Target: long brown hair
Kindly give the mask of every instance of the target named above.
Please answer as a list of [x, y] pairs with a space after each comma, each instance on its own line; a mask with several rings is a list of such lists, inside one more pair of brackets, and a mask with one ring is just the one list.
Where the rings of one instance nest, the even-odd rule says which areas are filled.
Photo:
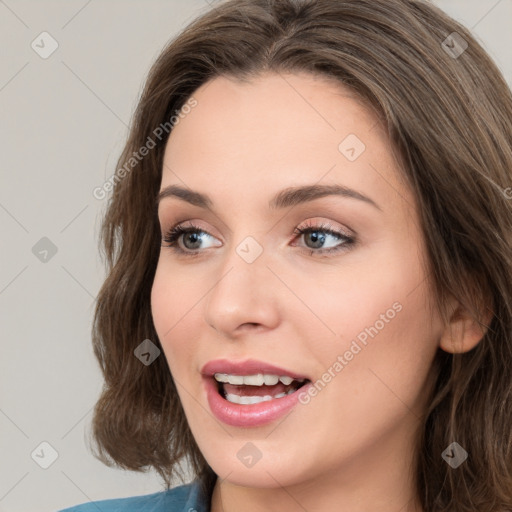
[[[512, 243], [512, 94], [499, 70], [469, 31], [435, 6], [420, 0], [230, 0], [219, 3], [193, 22], [165, 47], [149, 72], [113, 182], [114, 186], [100, 236], [109, 273], [98, 295], [93, 328], [93, 347], [106, 381], [94, 411], [93, 435], [100, 451], [94, 455], [107, 464], [131, 470], [156, 469], [168, 487], [175, 476], [183, 476], [179, 464], [186, 460], [206, 491], [211, 492], [216, 476], [197, 446], [189, 428], [166, 359], [162, 356], [146, 367], [133, 352], [147, 338], [161, 348], [151, 317], [150, 293], [160, 250], [161, 236], [154, 202], [160, 186], [165, 144], [177, 115], [199, 86], [219, 75], [248, 80], [263, 72], [306, 72], [321, 76], [349, 88], [381, 117], [401, 165], [400, 171], [416, 197], [437, 305], [446, 322], [445, 300], [452, 295], [483, 325], [487, 313], [492, 312], [483, 340], [469, 352], [450, 354], [439, 349], [432, 370], [435, 384], [423, 422], [415, 464], [415, 482], [425, 512], [512, 510]], [[469, 453], [467, 460], [455, 470], [440, 455], [455, 440]], [[144, 146], [149, 147], [153, 143], [144, 158], [135, 158]]]

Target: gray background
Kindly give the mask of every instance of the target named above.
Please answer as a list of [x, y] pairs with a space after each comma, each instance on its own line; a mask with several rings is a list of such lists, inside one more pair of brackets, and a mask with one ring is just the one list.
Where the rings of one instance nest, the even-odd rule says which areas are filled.
[[[127, 127], [148, 69], [166, 42], [193, 18], [209, 9], [206, 0], [128, 1], [30, 1], [0, 0], [0, 29], [2, 64], [0, 71], [1, 156], [0, 220], [2, 232], [2, 256], [0, 270], [0, 303], [2, 334], [0, 375], [0, 512], [49, 512], [86, 501], [151, 493], [163, 489], [157, 473], [131, 473], [105, 467], [88, 452], [84, 439], [90, 429], [91, 411], [102, 385], [101, 373], [92, 352], [90, 333], [94, 300], [105, 274], [96, 248], [99, 225], [107, 200], [95, 200], [91, 191], [112, 174], [127, 133]], [[508, 82], [512, 85], [512, 0], [441, 0], [434, 2], [472, 30], [502, 70]], [[44, 60], [30, 46], [43, 30], [49, 32], [60, 46], [51, 56]], [[36, 254], [45, 248], [42, 238], [47, 237], [58, 250], [54, 255]], [[46, 470], [38, 465], [51, 462], [51, 451], [40, 443], [48, 442], [59, 455]]]

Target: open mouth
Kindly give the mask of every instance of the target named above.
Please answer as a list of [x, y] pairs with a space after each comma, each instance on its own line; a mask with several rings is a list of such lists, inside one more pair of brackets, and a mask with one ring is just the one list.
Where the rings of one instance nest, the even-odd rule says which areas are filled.
[[214, 378], [217, 386], [217, 390], [221, 397], [232, 403], [246, 405], [250, 405], [281, 398], [293, 393], [308, 383], [310, 379], [294, 379], [288, 376], [266, 375], [261, 374], [246, 376], [239, 376], [215, 373]]

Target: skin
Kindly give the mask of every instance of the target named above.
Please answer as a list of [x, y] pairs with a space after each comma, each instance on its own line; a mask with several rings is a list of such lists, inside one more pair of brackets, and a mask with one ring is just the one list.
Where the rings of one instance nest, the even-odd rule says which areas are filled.
[[[445, 327], [436, 312], [424, 260], [425, 249], [414, 198], [402, 181], [386, 135], [374, 114], [338, 84], [307, 74], [264, 74], [246, 84], [219, 76], [193, 93], [198, 105], [173, 128], [165, 150], [161, 189], [174, 183], [211, 196], [212, 208], [203, 209], [174, 197], [161, 200], [158, 213], [163, 235], [176, 224], [192, 221], [212, 236], [198, 232], [202, 246], [180, 239], [181, 248], [199, 256], [181, 256], [163, 243], [151, 295], [153, 319], [191, 430], [202, 453], [218, 477], [212, 500], [212, 512], [255, 511], [420, 511], [413, 479], [415, 441], [428, 398], [431, 365], [437, 349], [470, 351], [483, 335], [456, 302], [451, 305], [452, 323]], [[299, 404], [286, 416], [260, 427], [240, 428], [222, 424], [210, 411], [199, 370], [210, 359], [260, 359], [306, 375], [315, 383], [344, 354], [361, 332], [373, 325], [397, 302], [402, 307], [354, 357], [306, 404]], [[267, 203], [274, 194], [288, 187], [315, 183], [345, 185], [371, 198], [380, 208], [350, 197], [328, 196], [281, 210], [271, 210]], [[327, 233], [323, 246], [308, 235], [294, 235], [294, 228], [329, 223], [332, 230], [356, 234], [356, 244], [334, 253], [319, 255], [310, 252], [344, 243]], [[355, 134], [367, 147], [355, 161], [349, 161], [337, 146], [350, 134]], [[264, 249], [252, 264], [241, 258], [235, 249], [249, 235]], [[261, 452], [261, 460], [247, 468], [236, 455], [249, 440]]]

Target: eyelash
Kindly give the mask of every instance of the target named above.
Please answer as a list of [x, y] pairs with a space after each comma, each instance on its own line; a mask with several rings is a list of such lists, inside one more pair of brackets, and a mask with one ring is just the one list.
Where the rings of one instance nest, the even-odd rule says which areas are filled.
[[[315, 254], [319, 255], [326, 254], [330, 255], [342, 251], [346, 251], [356, 243], [356, 238], [345, 234], [341, 232], [332, 230], [329, 224], [322, 223], [317, 225], [310, 224], [300, 228], [298, 226], [293, 230], [295, 235], [300, 236], [314, 232], [320, 232], [331, 235], [340, 239], [344, 242], [332, 248], [322, 249], [317, 250], [308, 248], [302, 248], [302, 251], [307, 253], [311, 256]], [[179, 225], [173, 227], [164, 236], [162, 241], [168, 244], [162, 247], [170, 248], [173, 252], [186, 257], [195, 257], [200, 255], [199, 251], [184, 250], [178, 246], [178, 239], [183, 235], [197, 232], [206, 234], [213, 237], [212, 235], [200, 227], [191, 224], [186, 227]]]

